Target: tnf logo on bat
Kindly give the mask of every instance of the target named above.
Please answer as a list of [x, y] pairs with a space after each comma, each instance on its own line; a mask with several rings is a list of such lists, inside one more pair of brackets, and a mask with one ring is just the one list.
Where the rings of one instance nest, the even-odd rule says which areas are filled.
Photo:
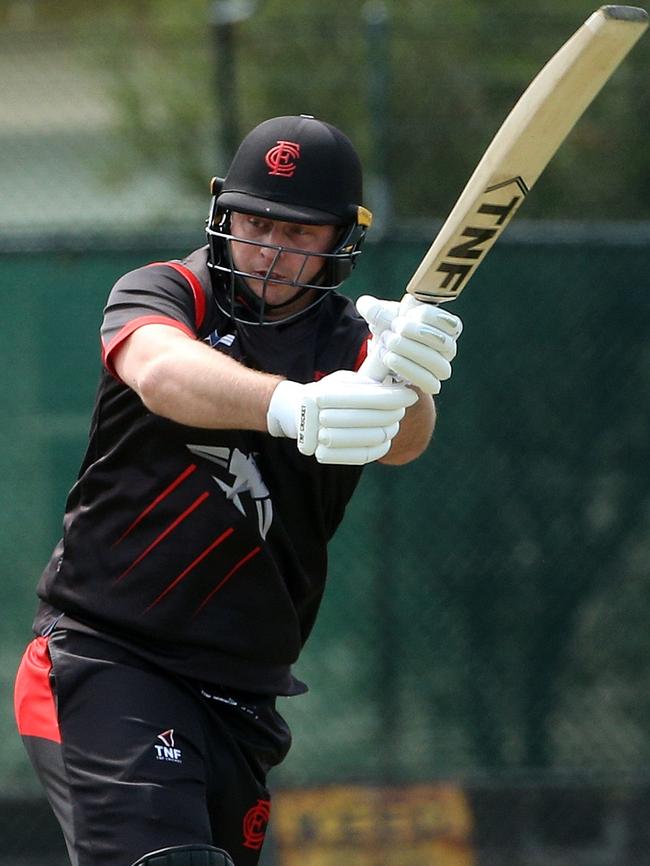
[[270, 816], [271, 805], [270, 800], [262, 799], [258, 799], [257, 803], [248, 810], [243, 820], [243, 846], [253, 850], [260, 850], [264, 842], [267, 826]]
[[284, 140], [278, 140], [275, 146], [268, 151], [265, 156], [265, 161], [270, 170], [267, 174], [285, 177], [292, 177], [297, 167], [296, 161], [300, 158], [300, 144]]
[[436, 270], [443, 275], [440, 285], [447, 293], [455, 295], [461, 291], [473, 271], [511, 220], [529, 190], [521, 177], [515, 177], [486, 189], [472, 218], [472, 223], [463, 227], [461, 237], [468, 240], [455, 244], [447, 250], [444, 259]]

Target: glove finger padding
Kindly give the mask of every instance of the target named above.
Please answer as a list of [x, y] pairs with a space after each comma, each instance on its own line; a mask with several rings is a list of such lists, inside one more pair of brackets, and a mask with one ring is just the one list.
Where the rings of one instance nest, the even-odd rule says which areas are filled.
[[397, 422], [392, 425], [384, 427], [346, 428], [326, 427], [321, 426], [318, 435], [319, 445], [323, 445], [329, 448], [357, 448], [381, 445], [392, 440], [399, 430], [399, 423]]
[[[403, 318], [439, 329], [456, 340], [462, 334], [463, 324], [460, 318], [443, 307], [418, 302], [405, 304], [403, 299], [398, 318]], [[414, 299], [409, 295], [411, 303]]]
[[401, 313], [379, 337], [378, 353], [382, 363], [394, 374], [406, 382], [415, 385], [427, 394], [439, 394], [442, 381], [450, 378], [452, 372], [451, 363], [456, 354], [456, 341], [462, 330], [462, 322], [458, 317], [433, 305], [403, 303]]
[[369, 347], [368, 357], [361, 370], [381, 382], [389, 372], [399, 381], [415, 385], [426, 393], [437, 394], [440, 390], [441, 382], [451, 377], [451, 362], [456, 355], [456, 342], [464, 327], [459, 317], [439, 306], [422, 303], [406, 292], [399, 303], [379, 300], [371, 296], [362, 296], [357, 303], [357, 308], [368, 323], [373, 334]]
[[306, 386], [307, 391], [311, 394], [315, 395], [320, 409], [327, 409], [331, 408], [342, 409], [378, 410], [382, 411], [406, 408], [417, 401], [417, 395], [404, 389], [402, 385], [390, 383], [385, 385], [369, 381], [351, 372], [352, 379], [342, 377], [329, 382], [326, 389], [321, 386], [331, 378], [326, 377], [318, 382]]
[[389, 426], [402, 420], [406, 410], [402, 408], [391, 410], [369, 409], [349, 409], [328, 408], [319, 410], [319, 425], [330, 428], [365, 428], [381, 426]]
[[[442, 379], [449, 378], [450, 374], [440, 377], [424, 367], [402, 356], [388, 351], [382, 358], [382, 363], [390, 369], [394, 375], [399, 376], [403, 381], [416, 386], [425, 394], [436, 395], [440, 392]], [[439, 360], [443, 362], [444, 358]]]
[[320, 444], [314, 453], [317, 461], [322, 464], [355, 465], [363, 465], [380, 459], [387, 454], [391, 446], [391, 440], [382, 445], [370, 447], [330, 448]]
[[362, 464], [379, 459], [387, 453], [407, 408], [415, 403], [419, 397], [415, 392], [402, 384], [379, 384], [351, 371], [339, 371], [316, 382], [305, 385], [285, 380], [279, 383], [272, 396], [267, 415], [267, 428], [272, 435], [296, 438], [299, 451], [306, 455], [315, 455], [319, 463]]
[[441, 380], [445, 380], [451, 377], [451, 365], [448, 359], [436, 349], [402, 335], [386, 332], [380, 339], [385, 346], [384, 361], [386, 362], [389, 356], [403, 358], [431, 373]]
[[356, 303], [356, 307], [361, 316], [365, 319], [373, 333], [381, 333], [384, 329], [389, 328], [393, 320], [400, 312], [400, 302], [394, 301], [387, 301], [375, 298], [374, 296], [364, 295], [357, 299]]
[[450, 362], [456, 356], [457, 348], [456, 338], [436, 327], [402, 317], [398, 317], [394, 321], [390, 330], [385, 331], [383, 335], [384, 341], [389, 346], [388, 340], [393, 339], [394, 336], [401, 337], [435, 350]]
[[365, 463], [383, 456], [390, 449], [390, 443], [399, 430], [399, 423], [408, 407], [418, 400], [416, 393], [401, 385], [384, 385], [346, 378], [328, 384], [326, 389], [322, 384], [325, 380], [306, 387], [300, 407], [297, 442], [299, 452], [309, 455], [314, 454], [319, 462], [337, 463]]

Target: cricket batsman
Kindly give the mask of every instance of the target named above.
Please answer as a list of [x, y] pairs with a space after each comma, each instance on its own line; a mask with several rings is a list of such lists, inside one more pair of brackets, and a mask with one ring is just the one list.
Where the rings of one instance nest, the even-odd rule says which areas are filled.
[[[336, 127], [308, 115], [265, 120], [245, 137], [224, 179], [213, 180], [206, 244], [183, 259], [149, 264], [121, 277], [109, 294], [101, 325], [102, 367], [86, 453], [66, 503], [62, 536], [40, 578], [33, 639], [27, 647], [15, 683], [16, 718], [25, 746], [63, 831], [72, 866], [256, 866], [272, 809], [266, 774], [286, 757], [292, 738], [275, 700], [307, 691], [291, 670], [313, 627], [325, 586], [328, 546], [367, 463], [404, 464], [419, 457], [429, 444], [435, 420], [433, 397], [450, 374], [461, 324], [456, 316], [435, 306], [370, 299], [363, 310], [381, 335], [370, 341], [369, 324], [338, 290], [357, 264], [372, 216], [363, 205], [361, 165], [351, 141]], [[377, 353], [387, 374], [380, 383], [358, 371], [368, 352]]]

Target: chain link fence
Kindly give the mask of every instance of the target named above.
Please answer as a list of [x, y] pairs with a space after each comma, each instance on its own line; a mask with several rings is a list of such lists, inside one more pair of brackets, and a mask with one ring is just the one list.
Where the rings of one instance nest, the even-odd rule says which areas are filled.
[[[643, 54], [613, 85], [612, 97], [572, 141], [523, 215], [550, 217], [580, 206], [602, 221], [589, 224], [516, 221], [455, 306], [466, 324], [453, 376], [438, 399], [439, 421], [432, 448], [418, 462], [405, 468], [370, 467], [332, 546], [329, 585], [320, 619], [296, 672], [312, 686], [309, 695], [281, 702], [295, 735], [294, 749], [273, 778], [277, 806], [265, 866], [538, 866], [642, 866], [649, 861], [650, 695], [650, 453], [648, 427], [650, 392], [650, 232], [646, 224], [604, 221], [616, 212], [647, 218], [647, 156], [621, 168], [619, 137], [633, 138], [629, 87], [643, 103]], [[235, 126], [245, 130], [269, 114], [316, 110], [352, 132], [370, 166], [369, 203], [380, 216], [379, 227], [348, 287], [396, 298], [486, 141], [486, 118], [493, 108], [500, 118], [533, 71], [487, 58], [491, 84], [480, 80], [478, 45], [463, 47], [463, 69], [443, 61], [463, 30], [460, 6], [444, 25], [424, 15], [419, 31], [414, 16], [422, 4], [405, 3], [383, 32], [369, 5], [325, 26], [315, 4], [296, 4], [304, 17], [292, 20], [293, 48], [279, 51], [289, 12], [270, 1], [245, 21], [196, 34], [189, 23], [163, 17], [157, 30], [122, 7], [109, 28], [64, 31], [38, 15], [40, 3], [16, 2], [0, 7], [0, 69], [4, 84], [0, 107], [0, 287], [3, 297], [0, 456], [2, 590], [0, 756], [4, 782], [0, 826], [10, 864], [66, 863], [61, 844], [14, 730], [10, 694], [15, 667], [29, 635], [36, 580], [59, 533], [63, 503], [83, 452], [99, 364], [97, 328], [107, 292], [119, 274], [148, 261], [178, 256], [201, 244], [207, 199], [205, 179], [224, 164]], [[421, 80], [442, 81], [435, 95], [422, 88], [423, 114], [398, 95], [410, 45], [421, 62]], [[549, 33], [532, 41], [541, 63], [591, 9], [573, 18], [550, 4]], [[297, 75], [315, 50], [342, 44], [335, 77]], [[477, 111], [462, 147], [448, 138], [454, 105]], [[515, 19], [532, 32], [539, 18], [501, 3], [488, 36]], [[579, 203], [561, 194], [576, 157], [601, 172], [582, 175]], [[237, 115], [224, 114], [224, 53], [229, 62]], [[376, 110], [387, 91], [395, 124], [389, 136]], [[438, 186], [420, 167], [435, 162]], [[386, 50], [390, 68], [371, 65]], [[430, 143], [431, 116], [440, 135]], [[424, 218], [406, 226], [405, 213]], [[604, 139], [611, 145], [603, 171]]]
[[[110, 0], [98, 7], [67, 0], [55, 6], [38, 0], [4, 0], [0, 5], [0, 72], [4, 86], [0, 105], [0, 242], [5, 246], [34, 237], [79, 233], [89, 242], [108, 233], [128, 238], [138, 231], [171, 231], [203, 221], [208, 178], [225, 171], [240, 135], [273, 114], [310, 113], [328, 119], [346, 131], [358, 147], [367, 170], [367, 203], [376, 215], [375, 235], [389, 229], [392, 221], [445, 215], [500, 123], [533, 76], [593, 9], [582, 0], [551, 0], [535, 11], [503, 0], [489, 6], [376, 0], [349, 5], [348, 0], [282, 2], [278, 0], [190, 0], [182, 6], [169, 0], [152, 0], [136, 5]], [[650, 218], [650, 157], [642, 146], [650, 100], [645, 83], [650, 54], [650, 40], [641, 40], [562, 148], [526, 205], [527, 218]]]
[[[333, 545], [329, 586], [321, 617], [297, 670], [313, 687], [308, 696], [282, 701], [282, 710], [295, 730], [295, 749], [273, 780], [278, 789], [362, 783], [403, 786], [452, 779], [477, 799], [473, 831], [504, 836], [502, 824], [514, 796], [523, 817], [533, 815], [550, 837], [576, 812], [570, 802], [594, 802], [607, 819], [628, 800], [636, 807], [650, 768], [648, 618], [650, 602], [648, 394], [650, 304], [647, 291], [648, 245], [630, 242], [555, 243], [511, 240], [495, 251], [457, 306], [467, 325], [453, 378], [439, 397], [439, 424], [432, 447], [418, 462], [405, 468], [370, 467]], [[12, 315], [2, 322], [4, 421], [1, 484], [5, 509], [0, 548], [5, 566], [4, 595], [2, 757], [6, 793], [34, 794], [35, 784], [12, 727], [9, 690], [20, 650], [29, 637], [34, 582], [58, 534], [62, 505], [82, 452], [98, 365], [96, 330], [105, 294], [115, 277], [135, 264], [184, 252], [154, 247], [136, 252], [38, 253], [2, 256], [3, 292]], [[369, 247], [350, 290], [389, 293], [404, 280], [424, 250], [423, 243], [389, 242]]]

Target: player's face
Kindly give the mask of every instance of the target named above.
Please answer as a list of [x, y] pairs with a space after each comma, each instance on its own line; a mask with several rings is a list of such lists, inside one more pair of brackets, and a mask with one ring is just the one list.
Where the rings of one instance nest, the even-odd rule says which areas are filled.
[[[246, 278], [246, 283], [253, 293], [271, 305], [286, 303], [301, 290], [290, 282], [311, 283], [323, 266], [325, 260], [317, 255], [307, 255], [303, 253], [324, 253], [332, 250], [337, 232], [336, 227], [331, 225], [311, 225], [279, 221], [257, 216], [233, 212], [231, 216], [231, 235], [254, 243], [232, 242], [232, 254], [236, 269], [255, 276]], [[311, 293], [307, 293], [296, 300], [296, 311], [283, 306], [282, 316], [298, 311], [311, 302]], [[278, 254], [277, 246], [291, 248], [291, 252], [283, 251]]]

